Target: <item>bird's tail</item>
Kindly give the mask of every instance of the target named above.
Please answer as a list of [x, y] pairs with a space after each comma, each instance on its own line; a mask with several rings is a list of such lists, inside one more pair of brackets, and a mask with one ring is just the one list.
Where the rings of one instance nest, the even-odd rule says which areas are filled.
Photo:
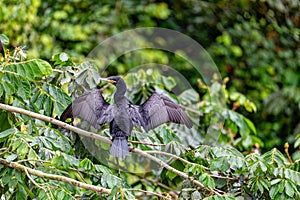
[[112, 156], [122, 158], [124, 160], [126, 156], [129, 152], [127, 137], [113, 137], [112, 142], [111, 148], [110, 149], [110, 153]]

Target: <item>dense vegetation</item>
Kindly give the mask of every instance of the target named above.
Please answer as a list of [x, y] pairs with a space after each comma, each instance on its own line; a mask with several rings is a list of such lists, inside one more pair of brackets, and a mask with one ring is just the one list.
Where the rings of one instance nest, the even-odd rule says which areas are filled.
[[[5, 55], [0, 55], [0, 99], [1, 103], [0, 150], [0, 194], [6, 199], [64, 199], [87, 198], [91, 199], [114, 198], [132, 199], [147, 196], [159, 198], [202, 199], [237, 199], [241, 197], [256, 199], [300, 199], [299, 149], [300, 143], [299, 127], [300, 93], [299, 83], [300, 53], [299, 43], [300, 29], [300, 2], [291, 0], [279, 1], [238, 1], [228, 4], [224, 1], [213, 2], [207, 1], [141, 1], [138, 5], [133, 1], [122, 1], [114, 3], [107, 1], [42, 1], [38, 0], [12, 1], [0, 1], [0, 38], [5, 48]], [[191, 138], [181, 139], [186, 130], [174, 125], [164, 125], [146, 135], [136, 128], [131, 138], [134, 154], [155, 163], [154, 154], [164, 164], [140, 174], [124, 171], [119, 174], [117, 168], [103, 165], [101, 158], [109, 156], [104, 153], [100, 159], [91, 152], [80, 139], [81, 131], [49, 119], [19, 110], [9, 111], [10, 105], [57, 119], [82, 84], [93, 89], [98, 83], [98, 77], [127, 73], [124, 77], [130, 89], [129, 97], [135, 103], [140, 103], [154, 91], [161, 91], [179, 101], [198, 126], [191, 131]], [[106, 38], [128, 29], [148, 26], [174, 29], [188, 35], [199, 42], [209, 53], [217, 65], [223, 77], [222, 82], [215, 81], [210, 84], [204, 84], [187, 61], [171, 53], [158, 50], [142, 50], [125, 54], [114, 60], [104, 74], [84, 60], [92, 49]], [[133, 68], [147, 63], [156, 63], [171, 66], [185, 76], [193, 86], [193, 90], [185, 88], [176, 98], [171, 91], [179, 86], [174, 77], [165, 76], [155, 69], [151, 71], [140, 70], [128, 73]], [[87, 139], [92, 148], [107, 150], [109, 146], [102, 137], [102, 142]], [[109, 87], [102, 92], [109, 101], [113, 88]], [[107, 127], [103, 127], [102, 135], [108, 137]], [[200, 142], [192, 144], [187, 142], [196, 139]], [[155, 147], [148, 143], [161, 144]], [[67, 132], [69, 128], [76, 133]], [[221, 117], [223, 124], [218, 123]]]

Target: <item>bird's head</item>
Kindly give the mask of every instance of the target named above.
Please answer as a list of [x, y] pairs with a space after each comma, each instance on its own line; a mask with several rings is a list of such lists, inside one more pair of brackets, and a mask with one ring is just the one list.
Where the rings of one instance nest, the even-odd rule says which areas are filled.
[[122, 78], [117, 76], [111, 76], [107, 78], [101, 78], [101, 80], [108, 82], [114, 85], [116, 85], [120, 82], [122, 81], [119, 81], [123, 79]]
[[125, 81], [120, 77], [116, 76], [111, 76], [107, 78], [102, 78], [102, 80], [106, 81], [114, 85], [117, 89], [117, 90], [114, 96], [115, 100], [119, 98], [124, 96], [126, 92], [126, 88], [127, 89]]
[[121, 79], [121, 77], [115, 76], [111, 76], [107, 78], [107, 82], [108, 82], [114, 85], [117, 85], [118, 83]]

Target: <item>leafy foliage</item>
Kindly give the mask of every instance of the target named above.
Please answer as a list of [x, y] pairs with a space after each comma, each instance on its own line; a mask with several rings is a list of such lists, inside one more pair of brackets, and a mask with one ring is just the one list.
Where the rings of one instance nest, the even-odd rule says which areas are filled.
[[[218, 98], [219, 94], [225, 94], [224, 102], [228, 104], [238, 104], [247, 107], [250, 112], [255, 108], [254, 104], [241, 94], [226, 90], [226, 80], [222, 83], [214, 82], [211, 87], [204, 86], [199, 79], [199, 86], [202, 91], [207, 91], [201, 98], [192, 90], [184, 91], [176, 97], [172, 92], [177, 82], [171, 77], [164, 76], [154, 69], [147, 73], [143, 70], [128, 74], [124, 77], [128, 85], [129, 90], [127, 95], [134, 103], [140, 103], [147, 99], [152, 92], [159, 91], [188, 107], [190, 116], [195, 123], [202, 118], [201, 123], [193, 132], [193, 137], [203, 138], [202, 143], [189, 143], [189, 139], [183, 140], [184, 135], [178, 134], [184, 130], [172, 125], [166, 125], [159, 127], [146, 135], [136, 128], [131, 137], [134, 146], [150, 152], [160, 151], [168, 154], [157, 156], [174, 168], [201, 182], [203, 188], [198, 187], [187, 180], [182, 179], [177, 173], [164, 169], [153, 169], [142, 177], [138, 174], [123, 172], [119, 175], [117, 171], [103, 165], [86, 150], [76, 135], [72, 133], [67, 133], [62, 129], [43, 121], [20, 114], [9, 113], [1, 110], [1, 118], [9, 123], [2, 125], [0, 135], [1, 151], [0, 162], [17, 163], [49, 174], [66, 176], [84, 183], [111, 189], [110, 194], [103, 194], [71, 185], [62, 181], [54, 180], [28, 174], [11, 167], [1, 165], [0, 174], [1, 195], [6, 198], [24, 198], [75, 199], [79, 197], [97, 199], [105, 198], [110, 199], [131, 199], [139, 196], [141, 188], [155, 192], [154, 195], [164, 195], [169, 198], [173, 191], [179, 199], [223, 199], [228, 200], [242, 198], [281, 199], [295, 199], [300, 198], [299, 189], [300, 183], [299, 162], [290, 162], [277, 148], [260, 155], [255, 143], [263, 143], [258, 139], [254, 124], [248, 119], [234, 110], [226, 108]], [[25, 61], [19, 61], [17, 55], [4, 58], [1, 64], [1, 71], [3, 90], [1, 94], [1, 102], [53, 117], [59, 116], [63, 110], [71, 101], [66, 92], [78, 93], [76, 86], [84, 84], [91, 88], [96, 86], [99, 79], [99, 74], [90, 63], [75, 64], [67, 54], [61, 53], [53, 57], [54, 67], [45, 61], [37, 59]], [[209, 141], [210, 134], [206, 135], [211, 122], [217, 121], [224, 118], [224, 126], [216, 126], [213, 132], [219, 136], [213, 146], [202, 144]], [[103, 91], [105, 98], [109, 98], [106, 94], [113, 88], [108, 88]], [[215, 195], [208, 191], [219, 191]], [[148, 144], [152, 144], [162, 144], [156, 147]], [[180, 156], [177, 160], [171, 155]], [[92, 73], [93, 79], [88, 78]], [[159, 178], [155, 175], [160, 172]]]

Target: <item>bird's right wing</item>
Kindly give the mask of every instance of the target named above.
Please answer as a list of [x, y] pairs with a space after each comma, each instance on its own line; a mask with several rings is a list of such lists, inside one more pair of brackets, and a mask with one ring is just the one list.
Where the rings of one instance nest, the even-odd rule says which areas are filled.
[[103, 124], [112, 120], [113, 116], [112, 112], [108, 111], [111, 110], [111, 105], [107, 102], [104, 99], [100, 90], [99, 89], [95, 89], [84, 93], [73, 101], [73, 103], [68, 106], [62, 114], [60, 118], [61, 121], [65, 121], [68, 118], [73, 118], [77, 117], [86, 121], [95, 127], [97, 127], [101, 124]]

